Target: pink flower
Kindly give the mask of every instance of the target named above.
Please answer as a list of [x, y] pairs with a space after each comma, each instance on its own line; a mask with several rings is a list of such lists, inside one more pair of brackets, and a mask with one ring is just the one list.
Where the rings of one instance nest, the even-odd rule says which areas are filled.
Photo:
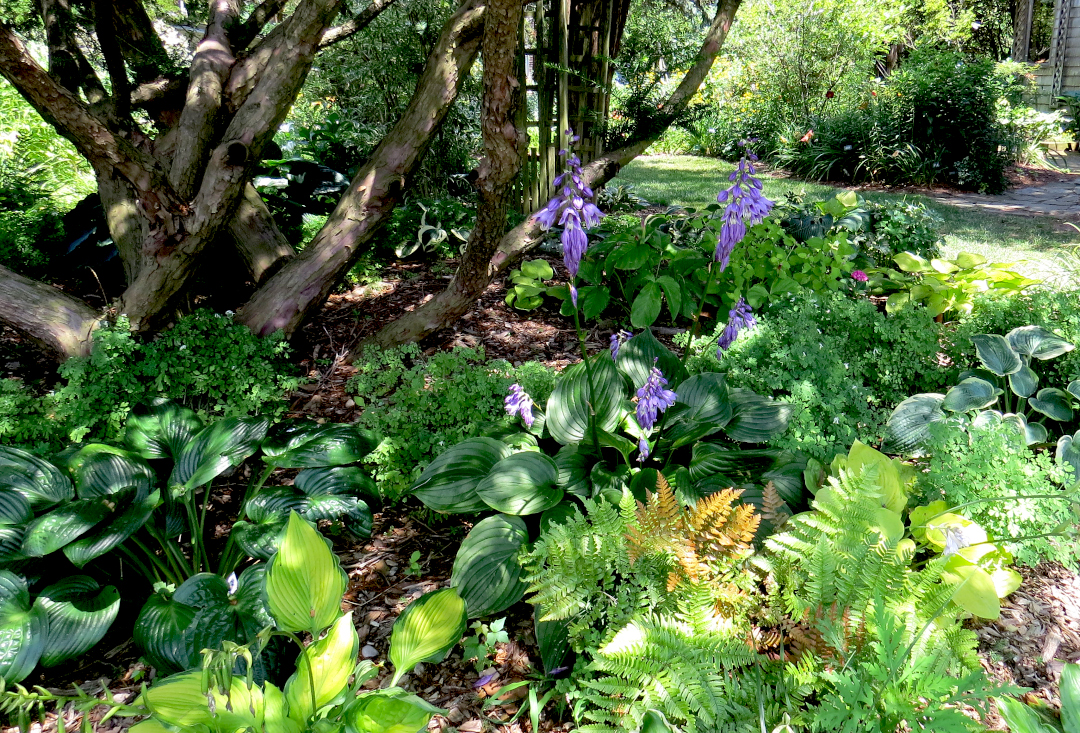
[[867, 274], [863, 271], [859, 270], [854, 270], [851, 274], [852, 279], [858, 282], [867, 282], [868, 278]]

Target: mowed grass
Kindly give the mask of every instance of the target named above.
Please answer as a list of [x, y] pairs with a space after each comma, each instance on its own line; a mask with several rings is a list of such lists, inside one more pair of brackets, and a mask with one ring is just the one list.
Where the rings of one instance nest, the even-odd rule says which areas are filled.
[[[945, 239], [943, 254], [950, 258], [963, 251], [980, 254], [995, 262], [1016, 263], [1016, 269], [1029, 277], [1042, 278], [1059, 286], [1067, 286], [1061, 255], [1080, 249], [1080, 233], [1053, 218], [1003, 215], [976, 209], [964, 209], [939, 202], [922, 195], [875, 192], [861, 192], [866, 199], [881, 202], [900, 199], [920, 202], [943, 218], [941, 232]], [[614, 184], [632, 184], [638, 195], [656, 204], [700, 208], [715, 202], [718, 191], [730, 185], [728, 178], [735, 165], [708, 157], [659, 155], [640, 157], [621, 171]], [[765, 195], [775, 201], [782, 201], [788, 192], [800, 193], [806, 200], [819, 200], [832, 196], [837, 189], [829, 185], [764, 175], [762, 179]]]

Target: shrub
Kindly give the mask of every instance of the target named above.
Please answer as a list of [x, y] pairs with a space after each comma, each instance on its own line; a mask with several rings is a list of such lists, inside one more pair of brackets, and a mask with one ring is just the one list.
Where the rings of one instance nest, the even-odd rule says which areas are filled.
[[963, 514], [980, 525], [1006, 546], [1020, 565], [1034, 565], [1043, 560], [1056, 560], [1073, 566], [1080, 558], [1080, 547], [1071, 539], [1059, 537], [1042, 537], [1021, 542], [1009, 542], [1009, 538], [1017, 538], [1048, 533], [1063, 525], [1070, 526], [1076, 522], [1068, 501], [1052, 499], [1015, 499], [1019, 497], [1052, 494], [1071, 476], [1045, 452], [1032, 452], [1024, 446], [1011, 425], [990, 425], [973, 432], [966, 432], [949, 425], [937, 424], [930, 428], [929, 451], [932, 455], [928, 471], [921, 474], [918, 485], [925, 503], [942, 499], [952, 507], [977, 502], [962, 509]]
[[49, 412], [50, 401], [37, 395], [19, 379], [1, 379], [0, 384], [0, 444], [21, 446], [34, 452], [46, 452], [63, 438], [61, 427]]
[[202, 417], [215, 416], [229, 417], [256, 414], [282, 415], [286, 409], [285, 396], [299, 385], [299, 378], [289, 375], [287, 343], [280, 337], [259, 337], [227, 316], [202, 309], [184, 317], [153, 341], [143, 342], [131, 334], [126, 317], [122, 317], [113, 325], [99, 329], [95, 334], [91, 356], [71, 358], [60, 367], [60, 373], [67, 383], [54, 392], [56, 415], [74, 441], [116, 437], [133, 406], [157, 397], [172, 399], [196, 410]]
[[914, 391], [933, 391], [945, 382], [945, 370], [937, 364], [939, 327], [924, 309], [909, 309], [887, 317], [873, 303], [836, 294], [801, 293], [773, 303], [758, 314], [758, 326], [739, 338], [718, 363], [714, 353], [716, 340], [725, 323], [718, 324], [716, 333], [701, 344], [705, 352], [691, 361], [691, 369], [726, 371], [728, 383], [798, 405], [787, 434], [777, 441], [784, 447], [798, 449], [816, 458], [828, 460], [836, 450], [851, 444], [857, 438], [876, 445], [891, 408]]
[[386, 438], [370, 458], [377, 464], [376, 475], [382, 495], [393, 499], [401, 495], [412, 481], [431, 460], [456, 443], [479, 434], [483, 428], [495, 424], [510, 424], [502, 403], [510, 385], [516, 380], [535, 395], [546, 396], [554, 386], [554, 373], [539, 363], [529, 362], [516, 369], [503, 360], [487, 361], [482, 349], [458, 348], [424, 357], [416, 343], [388, 350], [369, 349], [355, 364], [358, 373], [349, 381], [348, 390], [364, 410], [359, 420], [360, 425], [379, 430]]

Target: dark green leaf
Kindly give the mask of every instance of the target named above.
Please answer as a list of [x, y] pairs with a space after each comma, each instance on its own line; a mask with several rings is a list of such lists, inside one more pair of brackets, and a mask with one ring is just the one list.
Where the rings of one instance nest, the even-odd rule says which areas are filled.
[[48, 618], [43, 608], [36, 606], [31, 606], [29, 592], [23, 579], [6, 570], [0, 570], [0, 678], [7, 684], [17, 683], [29, 675], [37, 664], [45, 648], [48, 628]]
[[42, 557], [60, 549], [89, 531], [111, 513], [115, 506], [107, 497], [72, 501], [37, 518], [27, 526], [22, 548], [22, 553], [30, 557]]
[[8, 489], [0, 489], [0, 525], [7, 526], [18, 526], [29, 522], [34, 516], [28, 499], [22, 494], [16, 491]]
[[133, 490], [141, 496], [145, 496], [156, 479], [153, 469], [139, 456], [115, 447], [103, 444], [88, 444], [68, 458], [66, 462], [75, 477], [76, 491], [79, 498], [85, 499], [116, 494], [128, 490]]
[[353, 425], [333, 423], [322, 425], [309, 421], [291, 421], [277, 426], [262, 444], [265, 462], [269, 465], [285, 468], [302, 468], [336, 466], [354, 463], [361, 460], [377, 447], [379, 440], [375, 435], [359, 429]]
[[496, 464], [489, 473], [478, 485], [476, 491], [486, 504], [494, 509], [508, 514], [523, 515], [538, 513], [556, 506], [562, 500], [563, 491], [557, 487], [558, 469], [553, 459], [539, 452], [526, 451], [511, 455]]
[[543, 615], [542, 607], [537, 607], [534, 612], [534, 630], [544, 672], [549, 675], [556, 669], [562, 667], [570, 648], [569, 631], [569, 620], [555, 620], [543, 621], [539, 620]]
[[565, 445], [556, 453], [555, 462], [558, 469], [558, 487], [568, 494], [583, 498], [589, 498], [591, 494], [591, 486], [589, 476], [595, 456], [586, 452], [578, 445]]
[[765, 442], [779, 436], [786, 431], [792, 412], [792, 405], [765, 398], [749, 390], [732, 388], [729, 392], [733, 407], [733, 416], [724, 431], [731, 439], [740, 442]]
[[654, 281], [646, 284], [636, 296], [632, 305], [630, 319], [633, 327], [641, 329], [652, 325], [659, 315], [662, 303], [662, 294], [660, 285]]
[[592, 378], [594, 382], [590, 390], [588, 373], [584, 361], [570, 366], [558, 376], [555, 388], [547, 403], [547, 427], [553, 438], [564, 445], [580, 442], [586, 438], [590, 416], [590, 404], [595, 413], [598, 427], [603, 430], [612, 431], [620, 424], [623, 414], [622, 402], [625, 396], [625, 385], [609, 356], [601, 352], [592, 362]]
[[541, 516], [540, 523], [540, 529], [541, 533], [547, 532], [550, 527], [564, 523], [573, 517], [580, 516], [581, 510], [578, 504], [568, 499], [561, 502], [557, 505], [544, 511]]
[[953, 387], [947, 392], [941, 404], [941, 409], [953, 412], [965, 412], [983, 409], [995, 404], [1002, 391], [992, 384], [976, 377], [969, 377]]
[[683, 415], [686, 419], [710, 423], [721, 427], [727, 424], [733, 415], [734, 407], [731, 401], [725, 375], [711, 372], [694, 375], [680, 384], [677, 394], [677, 404], [687, 404], [691, 409]]
[[663, 291], [668, 303], [668, 307], [672, 322], [676, 320], [682, 309], [682, 292], [679, 284], [674, 278], [669, 275], [665, 275], [657, 278], [657, 282]]
[[203, 422], [193, 410], [158, 397], [147, 407], [133, 410], [127, 421], [124, 437], [126, 444], [136, 453], [146, 459], [177, 458], [185, 445], [203, 428]]
[[409, 490], [428, 507], [440, 512], [459, 513], [480, 512], [487, 506], [476, 492], [477, 485], [487, 476], [493, 466], [511, 453], [511, 449], [503, 442], [489, 438], [471, 438], [450, 448], [430, 463]]
[[521, 550], [528, 542], [528, 532], [521, 517], [498, 514], [487, 518], [476, 524], [460, 546], [454, 563], [451, 584], [466, 602], [470, 618], [485, 616], [503, 611], [521, 599], [527, 586], [520, 579], [521, 567], [517, 559]]
[[154, 491], [148, 494], [141, 496], [133, 492], [116, 498], [117, 504], [110, 517], [88, 534], [63, 547], [63, 552], [75, 566], [81, 568], [89, 562], [118, 546], [146, 524], [160, 503], [160, 491]]
[[197, 609], [171, 600], [155, 593], [145, 603], [134, 625], [134, 641], [143, 651], [145, 659], [163, 675], [194, 667], [199, 663], [198, 651], [191, 650], [186, 632], [196, 617]]
[[658, 367], [669, 382], [669, 388], [677, 392], [685, 376], [678, 357], [657, 340], [650, 330], [646, 329], [632, 337], [620, 348], [616, 365], [619, 371], [630, 379], [632, 387], [635, 391], [644, 385], [653, 367]]
[[35, 605], [41, 607], [49, 619], [47, 635], [40, 662], [45, 667], [51, 667], [79, 656], [88, 651], [105, 635], [115, 619], [119, 610], [120, 598], [118, 591], [112, 586], [101, 588], [95, 579], [80, 575], [68, 577], [45, 588], [35, 601]]
[[277, 550], [287, 524], [290, 512], [295, 511], [300, 512], [305, 508], [304, 496], [289, 487], [272, 487], [264, 490], [247, 502], [245, 510], [246, 520], [237, 521], [233, 527], [232, 532], [239, 547], [253, 559], [268, 560]]
[[587, 320], [591, 320], [597, 317], [607, 306], [610, 300], [610, 292], [606, 286], [587, 286], [580, 289], [579, 294], [579, 305], [581, 309], [583, 318]]
[[357, 538], [370, 537], [372, 525], [371, 510], [361, 496], [379, 496], [374, 481], [359, 467], [307, 468], [298, 474], [294, 482], [295, 488], [303, 493], [306, 499], [302, 514], [311, 521], [325, 520], [342, 522], [347, 532]]
[[32, 507], [36, 509], [53, 505], [71, 499], [74, 495], [74, 487], [63, 471], [54, 465], [20, 449], [0, 446], [0, 488], [8, 488], [17, 491], [27, 498]]
[[239, 464], [257, 451], [269, 428], [269, 418], [262, 416], [238, 418], [227, 418], [213, 423], [199, 432], [182, 450], [169, 481], [170, 485], [180, 485], [190, 489], [205, 484], [230, 468]]
[[1002, 377], [1018, 371], [1023, 365], [1020, 355], [1011, 347], [1008, 340], [1003, 336], [996, 334], [979, 334], [972, 337], [979, 360], [985, 367], [996, 375]]

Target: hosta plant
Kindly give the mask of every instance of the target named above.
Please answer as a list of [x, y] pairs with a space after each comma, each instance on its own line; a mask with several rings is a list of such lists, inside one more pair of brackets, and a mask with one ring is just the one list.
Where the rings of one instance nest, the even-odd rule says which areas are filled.
[[1080, 664], [1070, 663], [1063, 666], [1059, 686], [1060, 712], [1056, 714], [1049, 706], [1040, 703], [1028, 704], [1011, 697], [1000, 697], [996, 699], [999, 712], [1012, 733], [1080, 733]]
[[[293, 733], [420, 733], [439, 709], [396, 686], [400, 678], [420, 662], [438, 662], [459, 642], [466, 628], [465, 604], [453, 589], [434, 590], [414, 601], [396, 621], [391, 638], [390, 658], [396, 670], [390, 688], [362, 692], [363, 684], [377, 675], [377, 669], [368, 659], [358, 662], [359, 638], [350, 613], [341, 613], [340, 606], [346, 577], [318, 531], [292, 510], [280, 548], [267, 564], [266, 600], [275, 622], [260, 632], [259, 641], [281, 634], [300, 645], [295, 671], [281, 688], [269, 682], [256, 683], [251, 672], [252, 648], [233, 645], [205, 652], [204, 668], [171, 676], [154, 684], [135, 701], [141, 713], [151, 716], [130, 728], [135, 733], [162, 733], [169, 731]], [[309, 633], [314, 641], [304, 646], [297, 633]], [[234, 673], [238, 667], [250, 670], [246, 675]]]
[[[967, 416], [973, 430], [992, 424], [1014, 425], [1020, 438], [1026, 445], [1044, 444], [1074, 420], [1075, 409], [1080, 398], [1080, 379], [1074, 379], [1064, 389], [1054, 386], [1040, 387], [1038, 375], [1032, 367], [1035, 363], [1059, 356], [1073, 349], [1074, 345], [1039, 326], [1024, 326], [1012, 330], [1007, 335], [981, 334], [972, 337], [981, 368], [962, 372], [960, 382], [943, 394], [917, 394], [903, 401], [890, 416], [886, 428], [886, 445], [888, 450], [899, 453], [916, 453], [924, 450], [931, 424], [944, 422], [948, 416]], [[1074, 437], [1065, 435], [1058, 441], [1057, 458], [1080, 471], [1080, 451], [1073, 446]]]

